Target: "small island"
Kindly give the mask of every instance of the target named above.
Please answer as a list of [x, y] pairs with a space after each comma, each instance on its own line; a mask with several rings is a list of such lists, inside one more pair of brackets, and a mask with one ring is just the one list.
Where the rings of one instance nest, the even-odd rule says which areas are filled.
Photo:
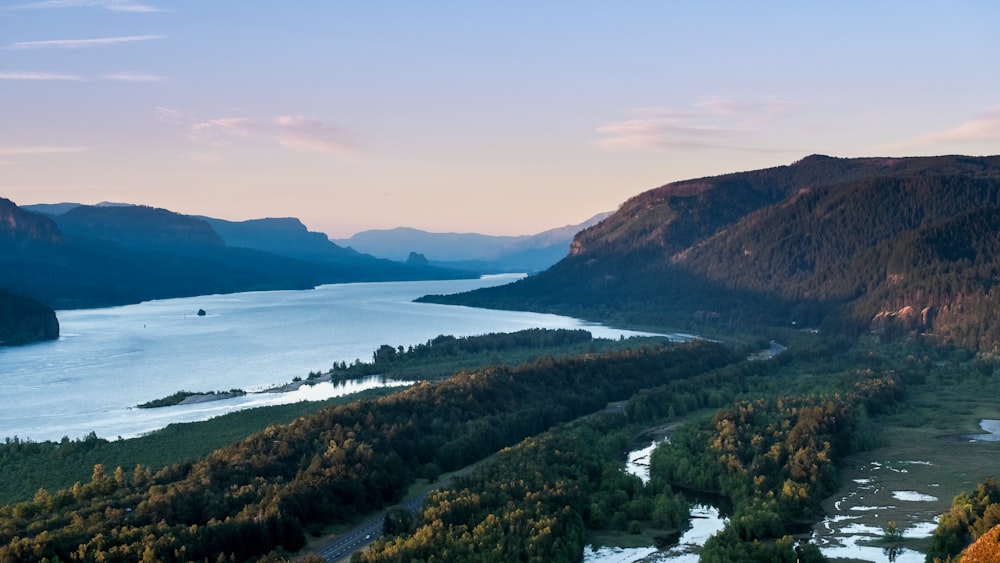
[[246, 391], [239, 389], [232, 389], [229, 391], [219, 391], [201, 392], [179, 391], [169, 396], [137, 405], [137, 408], [145, 409], [190, 404], [194, 404], [213, 401], [230, 399], [247, 395]]

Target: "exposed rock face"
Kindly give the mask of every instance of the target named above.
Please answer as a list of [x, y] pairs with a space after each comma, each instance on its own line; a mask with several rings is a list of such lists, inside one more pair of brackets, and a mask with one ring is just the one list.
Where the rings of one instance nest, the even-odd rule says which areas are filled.
[[55, 340], [59, 338], [60, 332], [60, 326], [56, 315], [54, 311], [47, 311], [42, 315], [40, 316], [41, 326], [41, 340]]
[[898, 322], [902, 324], [904, 328], [911, 329], [916, 328], [918, 317], [916, 310], [911, 306], [908, 305], [897, 311], [896, 315]]
[[60, 241], [62, 237], [56, 224], [49, 218], [26, 211], [22, 209], [8, 199], [0, 198], [0, 243], [22, 243], [36, 241], [56, 243]]
[[936, 313], [933, 307], [927, 306], [929, 307], [924, 307], [921, 311], [921, 325], [928, 327], [932, 326]]
[[883, 334], [895, 330], [913, 331], [918, 330], [931, 330], [933, 322], [933, 307], [925, 307], [918, 313], [915, 307], [908, 305], [896, 311], [881, 311], [873, 317], [870, 323], [870, 329], [872, 333]]
[[878, 334], [882, 334], [886, 333], [892, 323], [892, 314], [887, 311], [882, 311], [875, 315], [872, 319], [869, 327], [871, 332]]
[[427, 265], [428, 261], [426, 257], [422, 254], [415, 252], [410, 252], [410, 253], [406, 261], [407, 264], [412, 264]]
[[55, 312], [34, 300], [0, 289], [0, 346], [9, 345], [18, 345], [47, 340], [53, 340], [59, 338], [59, 325]]

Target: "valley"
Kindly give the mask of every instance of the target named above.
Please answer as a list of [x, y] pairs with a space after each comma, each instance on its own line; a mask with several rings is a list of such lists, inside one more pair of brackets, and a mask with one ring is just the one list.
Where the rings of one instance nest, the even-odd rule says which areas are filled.
[[[482, 331], [483, 336], [386, 343], [374, 349], [371, 362], [341, 361], [322, 373], [334, 378], [387, 375], [419, 382], [403, 390], [373, 390], [363, 399], [275, 410], [261, 409], [227, 416], [253, 423], [203, 422], [231, 427], [223, 440], [198, 440], [148, 464], [112, 453], [158, 436], [107, 443], [96, 436], [58, 442], [8, 441], [0, 453], [11, 474], [32, 475], [66, 451], [77, 480], [64, 474], [44, 488], [23, 482], [0, 512], [1, 556], [11, 561], [105, 557], [275, 561], [317, 558], [301, 550], [309, 537], [325, 537], [401, 500], [409, 487], [479, 461], [475, 469], [429, 496], [411, 517], [397, 511], [391, 531], [351, 558], [359, 563], [402, 560], [507, 561], [512, 553], [529, 560], [579, 561], [591, 539], [632, 545], [653, 537], [664, 549], [688, 527], [690, 506], [678, 489], [723, 495], [733, 506], [724, 528], [700, 545], [702, 561], [912, 561], [955, 554], [994, 525], [1000, 503], [990, 495], [998, 442], [970, 441], [981, 421], [997, 419], [996, 369], [1000, 332], [994, 315], [1000, 282], [1000, 243], [995, 228], [1000, 207], [1000, 162], [997, 157], [837, 158], [814, 155], [786, 166], [672, 183], [631, 198], [615, 213], [576, 234], [566, 257], [546, 270], [507, 284], [428, 293], [410, 305], [445, 316], [450, 311], [528, 310], [696, 338], [591, 340], [580, 334]], [[16, 215], [35, 226], [17, 236], [60, 238], [99, 235], [130, 252], [160, 252], [163, 231], [122, 227], [127, 214], [151, 214], [194, 228], [170, 243], [187, 258], [237, 265], [226, 241], [205, 221], [142, 208], [137, 210], [70, 209], [97, 222], [89, 226]], [[672, 439], [654, 449], [648, 484], [621, 471], [635, 433], [668, 424]], [[273, 232], [297, 233], [303, 249], [319, 240], [290, 221], [266, 224], [272, 235], [254, 239], [261, 225], [215, 225], [233, 240], [282, 248]], [[972, 494], [977, 513], [968, 523], [950, 500]], [[217, 302], [199, 322], [211, 323], [232, 312]], [[264, 264], [308, 260], [269, 254]], [[155, 548], [134, 539], [150, 533], [158, 539]], [[113, 469], [103, 462], [118, 459], [131, 465]]]

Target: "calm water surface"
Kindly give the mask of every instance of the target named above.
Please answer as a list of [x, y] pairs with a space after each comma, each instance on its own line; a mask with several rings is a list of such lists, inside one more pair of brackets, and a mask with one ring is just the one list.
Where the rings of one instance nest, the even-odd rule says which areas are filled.
[[[569, 317], [416, 303], [411, 300], [426, 294], [452, 293], [513, 281], [517, 276], [491, 276], [476, 280], [344, 284], [323, 286], [314, 290], [258, 292], [153, 301], [121, 307], [58, 312], [62, 336], [57, 341], [0, 350], [0, 438], [17, 436], [38, 441], [81, 437], [92, 431], [105, 438], [129, 437], [160, 428], [172, 422], [202, 420], [235, 409], [307, 399], [317, 399], [382, 384], [377, 380], [354, 383], [350, 389], [328, 385], [294, 393], [249, 395], [239, 399], [157, 409], [134, 409], [135, 405], [180, 391], [258, 390], [331, 368], [332, 362], [368, 360], [379, 344], [408, 345], [423, 343], [440, 334], [462, 336], [536, 328], [586, 328], [599, 337], [617, 338], [639, 333], [591, 325]], [[208, 314], [199, 318], [199, 308]]]

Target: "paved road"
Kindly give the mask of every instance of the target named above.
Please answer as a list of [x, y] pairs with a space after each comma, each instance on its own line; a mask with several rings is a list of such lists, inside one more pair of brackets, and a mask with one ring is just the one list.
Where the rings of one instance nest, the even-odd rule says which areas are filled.
[[[382, 535], [385, 510], [380, 512], [327, 544], [315, 550], [314, 553], [320, 556], [329, 563], [348, 561], [352, 553], [366, 548], [376, 539]], [[428, 493], [424, 492], [399, 504], [412, 512], [416, 512], [422, 504]], [[440, 482], [439, 488], [448, 486], [449, 480]]]

